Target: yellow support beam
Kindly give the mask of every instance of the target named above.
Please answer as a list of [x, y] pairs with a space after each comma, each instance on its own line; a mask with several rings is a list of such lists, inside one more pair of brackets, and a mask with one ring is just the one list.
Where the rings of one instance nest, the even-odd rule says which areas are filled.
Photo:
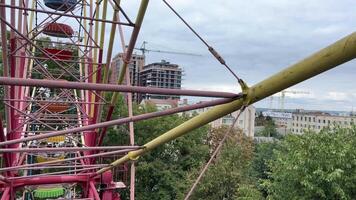
[[258, 101], [280, 91], [303, 81], [353, 59], [356, 58], [356, 32], [346, 37], [310, 56], [301, 61], [262, 81], [251, 87], [246, 89], [246, 95], [243, 99], [239, 99], [227, 104], [217, 106], [187, 121], [145, 144], [143, 149], [132, 151], [125, 156], [115, 161], [108, 167], [99, 170], [96, 174], [100, 174], [114, 167], [124, 163], [130, 160], [135, 160], [140, 156], [160, 146], [188, 133], [193, 130], [235, 111], [239, 109], [244, 105], [248, 105]]
[[[112, 57], [112, 53], [116, 31], [117, 24], [113, 23], [111, 26], [110, 36], [109, 40], [107, 53], [106, 60], [106, 67], [104, 67], [104, 70], [103, 83], [108, 83], [109, 75], [109, 70], [108, 70], [110, 67]], [[118, 17], [119, 9], [118, 5], [120, 5], [121, 1], [122, 0], [114, 0], [115, 2], [115, 4], [113, 8], [114, 9], [112, 22], [113, 21], [116, 22], [118, 21]]]
[[[125, 52], [124, 61], [122, 67], [121, 67], [118, 79], [117, 84], [121, 84], [123, 83], [126, 72], [129, 62], [131, 59], [132, 52], [138, 36], [140, 28], [141, 28], [144, 17], [148, 6], [149, 0], [142, 0], [140, 5], [138, 13], [136, 17], [134, 30], [133, 31], [131, 35], [131, 39], [129, 43], [129, 47], [132, 47], [131, 52]], [[116, 101], [117, 102], [119, 95], [119, 93], [115, 92], [112, 97], [111, 100], [111, 105], [115, 105]]]

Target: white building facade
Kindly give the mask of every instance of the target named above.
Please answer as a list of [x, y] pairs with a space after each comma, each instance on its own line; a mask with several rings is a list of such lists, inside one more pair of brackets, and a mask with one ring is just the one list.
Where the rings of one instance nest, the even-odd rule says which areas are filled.
[[262, 112], [262, 115], [265, 117], [271, 117], [275, 123], [276, 126], [279, 127], [289, 127], [292, 119], [292, 113], [284, 112], [280, 112], [270, 111], [271, 110]]
[[[235, 127], [238, 128], [242, 129], [245, 135], [253, 138], [254, 136], [254, 132], [255, 116], [256, 110], [254, 106], [250, 105], [241, 113], [236, 123], [235, 122]], [[236, 111], [216, 120], [210, 123], [210, 124], [213, 128], [217, 128], [224, 125], [231, 126], [235, 119], [238, 115], [239, 111]], [[199, 109], [192, 111], [184, 113], [190, 115], [191, 115], [203, 113], [211, 108], [201, 108], [203, 109]]]
[[311, 130], [317, 132], [318, 132], [324, 128], [329, 127], [333, 127], [337, 126], [344, 127], [351, 127], [356, 121], [356, 116], [341, 116], [331, 115], [327, 113], [317, 112], [295, 112], [297, 113], [293, 113], [292, 120], [289, 128], [291, 133], [296, 134], [301, 134], [305, 132], [307, 130]]

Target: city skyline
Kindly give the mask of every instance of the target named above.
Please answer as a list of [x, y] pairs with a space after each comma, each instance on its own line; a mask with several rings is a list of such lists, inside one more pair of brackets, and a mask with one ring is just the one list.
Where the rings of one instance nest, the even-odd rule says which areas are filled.
[[[181, 14], [225, 59], [235, 72], [251, 86], [258, 82], [333, 42], [353, 31], [354, 26], [352, 20], [356, 15], [352, 8], [356, 5], [356, 2], [347, 0], [338, 2], [329, 1], [305, 1], [299, 2], [273, 1], [255, 1], [251, 3], [232, 1], [226, 1], [218, 4], [207, 1], [176, 1], [171, 3]], [[146, 54], [147, 63], [156, 62], [162, 59], [181, 65], [185, 72], [182, 88], [191, 89], [213, 90], [235, 92], [240, 90], [233, 77], [210, 55], [205, 46], [168, 10], [163, 3], [158, 1], [151, 3], [149, 13], [145, 19], [138, 41], [138, 46], [144, 41], [148, 41], [147, 46], [152, 49], [183, 51], [204, 55], [200, 57], [169, 54], [161, 54], [150, 52]], [[352, 61], [295, 86], [289, 89], [307, 91], [310, 95], [287, 95], [285, 108], [302, 108], [316, 110], [332, 110], [351, 111], [356, 98], [356, 90], [352, 87], [356, 83], [352, 76], [356, 71], [356, 62]], [[269, 101], [265, 100], [254, 105], [257, 107], [269, 107]], [[124, 2], [127, 8], [135, 8], [135, 2]], [[162, 16], [166, 16], [159, 25], [154, 23]], [[197, 5], [205, 5], [203, 8]]]

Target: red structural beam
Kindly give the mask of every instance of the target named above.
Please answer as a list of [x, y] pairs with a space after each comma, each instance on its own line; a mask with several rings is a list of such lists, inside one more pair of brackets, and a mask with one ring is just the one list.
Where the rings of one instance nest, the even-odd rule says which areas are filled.
[[87, 182], [88, 180], [88, 176], [92, 174], [93, 173], [84, 173], [86, 174], [66, 175], [56, 175], [40, 177], [32, 177], [34, 178], [29, 177], [25, 177], [20, 179], [15, 180], [14, 179], [12, 183], [14, 187], [20, 187], [30, 185], [36, 185], [51, 184], [66, 183], [70, 183]]
[[[4, 19], [4, 18], [0, 16], [0, 20], [4, 23], [11, 28], [12, 32], [14, 32], [25, 40], [30, 44], [40, 51], [41, 53], [50, 58], [54, 58], [55, 57], [50, 55], [41, 48], [28, 38], [17, 30], [16, 27], [15, 27]], [[57, 61], [52, 59], [53, 62], [66, 72], [72, 77], [78, 81], [80, 80], [78, 78], [71, 73], [68, 69], [64, 67]], [[18, 50], [15, 50], [11, 52], [15, 52]]]
[[84, 19], [92, 21], [98, 21], [108, 23], [118, 24], [128, 26], [134, 26], [134, 24], [130, 23], [121, 22], [117, 22], [109, 20], [102, 19], [98, 19], [91, 17], [87, 17], [70, 14], [68, 14], [60, 12], [56, 12], [44, 10], [39, 9], [25, 8], [17, 6], [8, 5], [0, 3], [0, 7], [6, 7], [10, 8], [23, 10], [26, 11], [31, 11], [40, 13], [44, 13], [54, 15], [63, 16], [80, 19]]
[[[158, 112], [148, 113], [135, 116], [108, 121], [103, 122], [75, 128], [64, 130], [57, 131], [45, 134], [38, 135], [24, 138], [11, 140], [2, 142], [0, 142], [0, 146], [20, 143], [28, 141], [37, 140], [43, 139], [55, 136], [64, 135], [72, 133], [76, 133], [90, 130], [94, 130], [98, 128], [103, 128], [117, 125], [121, 125], [127, 123], [132, 122], [149, 119], [151, 118], [163, 116], [177, 113], [196, 109], [213, 106], [228, 103], [236, 99], [233, 98], [229, 99], [219, 99], [211, 101], [198, 103], [197, 104], [181, 107], [174, 108]], [[238, 96], [242, 97], [242, 94]]]
[[19, 86], [17, 85], [26, 86], [30, 86], [51, 88], [74, 89], [92, 90], [103, 91], [121, 92], [142, 93], [160, 94], [167, 95], [197, 96], [206, 97], [234, 98], [239, 96], [239, 94], [226, 92], [207, 91], [195, 90], [168, 89], [164, 88], [151, 88], [147, 87], [131, 86], [111, 84], [88, 83], [78, 82], [61, 81], [53, 80], [31, 79], [16, 78], [0, 77], [0, 85], [6, 85]]
[[[99, 164], [83, 165], [77, 164], [79, 165], [51, 165], [47, 166], [31, 167], [21, 168], [21, 170], [30, 170], [47, 169], [59, 169], [76, 168], [82, 168], [99, 167], [106, 167], [110, 165], [108, 164]], [[11, 171], [16, 171], [19, 169], [14, 169], [12, 170], [8, 170]], [[1, 177], [0, 175], [0, 180], [2, 180]]]
[[11, 152], [28, 152], [26, 153], [35, 152], [67, 152], [86, 151], [99, 150], [103, 151], [112, 150], [129, 149], [131, 150], [143, 148], [139, 146], [97, 146], [95, 147], [73, 147], [45, 148], [14, 148], [0, 149], [0, 153]]
[[[11, 177], [7, 179], [10, 181], [11, 181], [19, 179], [26, 177], [33, 178], [37, 177], [41, 177], [51, 175], [65, 174], [69, 174], [75, 172], [79, 172], [83, 173], [85, 171], [97, 169], [102, 168], [101, 166], [94, 166], [96, 167], [83, 168], [71, 170], [60, 171], [45, 173], [33, 175], [25, 176]], [[74, 168], [76, 167], [71, 167]]]
[[77, 104], [94, 104], [105, 105], [105, 103], [95, 102], [88, 102], [79, 100], [77, 101], [66, 101], [50, 100], [31, 100], [15, 99], [3, 99], [3, 101], [11, 101], [20, 102], [43, 103], [60, 103]]
[[0, 172], [9, 171], [13, 171], [16, 169], [20, 169], [28, 167], [33, 167], [45, 165], [59, 163], [64, 162], [73, 161], [90, 158], [101, 157], [105, 156], [123, 154], [128, 152], [132, 150], [118, 150], [116, 151], [107, 152], [95, 154], [84, 156], [80, 156], [72, 158], [68, 158], [66, 159], [49, 161], [40, 163], [29, 164], [13, 166], [12, 167], [0, 168]]
[[74, 57], [71, 58], [74, 60], [62, 59], [58, 57], [62, 55], [50, 54], [48, 54], [52, 56], [51, 58], [42, 56], [33, 56], [17, 55], [13, 55], [14, 57], [19, 58], [25, 58], [41, 60], [51, 60], [63, 62], [66, 62], [67, 66], [69, 66], [73, 67], [73, 64], [67, 64], [70, 63], [74, 63], [91, 64], [95, 64], [97, 65], [101, 63], [95, 63], [91, 62], [81, 61], [79, 57], [79, 59], [77, 59]]

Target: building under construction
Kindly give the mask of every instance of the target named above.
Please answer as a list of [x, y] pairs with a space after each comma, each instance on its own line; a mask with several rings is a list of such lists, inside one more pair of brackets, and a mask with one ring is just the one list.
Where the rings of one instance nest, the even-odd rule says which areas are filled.
[[[145, 64], [145, 56], [143, 55], [133, 54], [131, 58], [130, 63], [128, 66], [129, 70], [128, 70], [130, 82], [130, 85], [137, 86], [139, 86], [139, 73], [143, 68]], [[111, 75], [110, 82], [114, 84], [118, 83], [117, 82], [117, 79], [119, 75], [120, 71], [120, 67], [123, 66], [123, 62], [124, 54], [122, 53], [118, 53], [113, 59], [111, 66]], [[133, 101], [139, 103], [140, 99], [138, 94], [134, 92], [133, 97]]]
[[[153, 63], [145, 66], [143, 68], [139, 73], [140, 85], [147, 87], [165, 88], [174, 89], [181, 89], [182, 74], [183, 70], [176, 64], [172, 64], [164, 60], [160, 62]], [[142, 98], [145, 99], [180, 99], [180, 95], [165, 95], [147, 94], [143, 94]]]

